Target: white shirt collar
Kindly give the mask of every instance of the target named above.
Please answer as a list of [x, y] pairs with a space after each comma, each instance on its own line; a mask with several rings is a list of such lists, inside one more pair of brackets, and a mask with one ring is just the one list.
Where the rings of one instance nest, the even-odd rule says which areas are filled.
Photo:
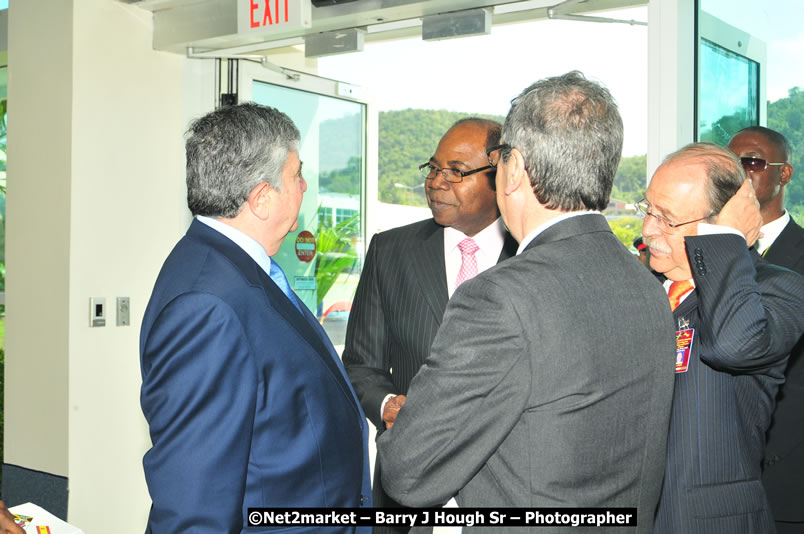
[[[501, 217], [499, 217], [491, 224], [472, 237], [472, 238], [478, 246], [480, 250], [500, 250], [505, 237], [505, 229]], [[444, 236], [445, 250], [450, 250], [454, 247], [457, 247], [460, 242], [467, 237], [464, 233], [452, 227], [444, 227]]]
[[247, 253], [264, 271], [270, 278], [270, 271], [271, 259], [263, 247], [255, 240], [249, 236], [233, 227], [216, 219], [200, 215], [195, 218], [200, 222], [219, 232], [232, 241]]
[[549, 220], [543, 223], [528, 233], [520, 243], [516, 254], [518, 255], [522, 253], [529, 244], [540, 234], [552, 226], [562, 221], [574, 217], [594, 213], [600, 214], [600, 211], [590, 210], [583, 210], [581, 211], [573, 211], [564, 213]]
[[779, 236], [790, 221], [790, 215], [786, 210], [782, 216], [762, 226], [760, 231], [763, 236], [758, 239], [756, 245], [756, 249], [761, 255], [765, 252]]

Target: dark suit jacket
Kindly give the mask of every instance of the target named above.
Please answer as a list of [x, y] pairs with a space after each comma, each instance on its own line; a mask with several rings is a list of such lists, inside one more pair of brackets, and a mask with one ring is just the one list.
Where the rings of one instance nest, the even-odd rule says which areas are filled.
[[[777, 406], [768, 432], [762, 479], [775, 520], [804, 522], [804, 445], [804, 337], [793, 350], [785, 373], [786, 379], [777, 397]], [[782, 232], [768, 249], [764, 257], [767, 262], [788, 268], [804, 276], [804, 230], [791, 219]]]
[[[429, 219], [379, 233], [373, 237], [368, 250], [348, 323], [343, 359], [347, 372], [367, 416], [381, 433], [384, 429], [380, 409], [383, 400], [389, 393], [406, 394], [411, 381], [430, 353], [431, 346], [449, 298], [445, 270], [443, 227]], [[375, 506], [391, 506], [395, 504], [382, 492], [378, 463], [375, 467]], [[517, 243], [508, 235], [499, 260], [515, 255]]]
[[[140, 343], [142, 376], [141, 405], [150, 428], [152, 447], [144, 457], [145, 476], [153, 503], [146, 531], [156, 534], [262, 532], [266, 530], [245, 527], [248, 507], [355, 507], [371, 505], [365, 418], [335, 352], [316, 319], [303, 307], [303, 316], [252, 258], [232, 241], [199, 221], [195, 221], [167, 258], [157, 280], [143, 320]], [[299, 531], [353, 533], [355, 527]]]
[[687, 373], [677, 373], [668, 446], [667, 469], [656, 521], [656, 533], [774, 533], [775, 528], [760, 478], [760, 466], [763, 456], [766, 432], [791, 347], [801, 335], [804, 312], [804, 279], [789, 271], [767, 264], [752, 250], [748, 251], [743, 237], [728, 234], [688, 237], [685, 241], [697, 288], [673, 313], [676, 325], [687, 322], [695, 330], [692, 353]]
[[[406, 403], [393, 426], [377, 439], [386, 492], [407, 506], [428, 506], [441, 503], [457, 493], [461, 507], [638, 507], [639, 532], [650, 532], [661, 485], [673, 382], [674, 331], [666, 296], [653, 276], [619, 243], [601, 214], [587, 214], [561, 221], [539, 234], [521, 255], [511, 258], [461, 285], [450, 301], [429, 358], [411, 384]], [[539, 532], [556, 532], [550, 528], [538, 528]], [[464, 526], [464, 534], [478, 530]]]
[[791, 218], [791, 219], [777, 238], [768, 249], [764, 257], [765, 260], [771, 263], [785, 267], [800, 274], [804, 274], [804, 229], [800, 226]]

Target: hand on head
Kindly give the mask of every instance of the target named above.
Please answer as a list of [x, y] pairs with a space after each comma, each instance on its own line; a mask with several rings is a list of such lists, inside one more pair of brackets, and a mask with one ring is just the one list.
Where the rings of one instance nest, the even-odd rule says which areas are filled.
[[762, 225], [762, 217], [760, 213], [760, 206], [750, 179], [746, 179], [740, 188], [732, 198], [728, 200], [716, 218], [715, 224], [732, 227], [740, 231], [745, 237], [748, 246], [752, 246], [760, 236], [760, 229]]

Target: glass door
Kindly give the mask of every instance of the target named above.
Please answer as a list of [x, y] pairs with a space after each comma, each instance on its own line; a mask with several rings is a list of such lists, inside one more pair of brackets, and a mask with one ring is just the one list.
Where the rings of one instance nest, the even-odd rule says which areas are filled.
[[343, 345], [347, 321], [360, 273], [366, 245], [366, 186], [369, 167], [367, 163], [368, 103], [342, 94], [355, 94], [360, 89], [344, 83], [300, 73], [297, 81], [265, 69], [258, 64], [241, 60], [239, 67], [238, 102], [251, 101], [276, 108], [289, 116], [301, 132], [300, 157], [307, 186], [300, 212], [298, 230], [288, 235], [274, 259], [281, 265], [298, 297], [319, 318], [335, 347]]

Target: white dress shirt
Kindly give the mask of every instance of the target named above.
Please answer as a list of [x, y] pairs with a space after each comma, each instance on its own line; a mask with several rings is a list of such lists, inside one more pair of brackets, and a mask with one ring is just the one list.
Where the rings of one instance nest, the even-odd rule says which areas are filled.
[[209, 217], [199, 215], [195, 218], [200, 222], [219, 232], [232, 241], [251, 257], [264, 271], [270, 278], [270, 267], [272, 260], [263, 247], [255, 240], [244, 233], [231, 226]]
[[760, 255], [764, 255], [767, 250], [778, 237], [790, 221], [790, 215], [786, 210], [782, 216], [762, 226], [760, 231], [762, 235], [757, 241], [755, 248]]

